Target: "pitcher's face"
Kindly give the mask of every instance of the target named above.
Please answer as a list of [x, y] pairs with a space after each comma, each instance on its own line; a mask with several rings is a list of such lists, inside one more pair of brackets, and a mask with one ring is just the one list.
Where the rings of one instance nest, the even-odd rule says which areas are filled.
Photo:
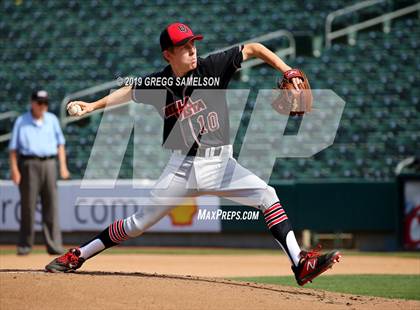
[[181, 46], [174, 47], [172, 51], [168, 51], [167, 56], [171, 64], [178, 67], [183, 69], [183, 71], [189, 71], [195, 69], [197, 66], [197, 51], [195, 46], [194, 39]]

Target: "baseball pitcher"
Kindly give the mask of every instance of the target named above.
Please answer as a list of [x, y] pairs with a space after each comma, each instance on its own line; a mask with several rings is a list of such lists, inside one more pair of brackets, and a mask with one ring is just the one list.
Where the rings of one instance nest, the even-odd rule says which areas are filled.
[[142, 77], [142, 83], [133, 83], [124, 86], [102, 99], [91, 103], [76, 101], [68, 103], [68, 110], [77, 104], [76, 115], [80, 116], [98, 109], [131, 101], [153, 105], [162, 118], [164, 124], [162, 145], [173, 152], [169, 161], [151, 193], [149, 202], [142, 211], [116, 221], [91, 240], [79, 247], [70, 249], [67, 253], [53, 260], [44, 268], [50, 272], [71, 272], [81, 267], [84, 261], [107, 249], [128, 239], [137, 237], [167, 214], [185, 198], [208, 194], [221, 196], [239, 203], [257, 208], [263, 212], [268, 227], [275, 239], [291, 261], [292, 270], [299, 285], [303, 285], [331, 267], [341, 256], [337, 250], [321, 255], [318, 249], [307, 252], [300, 249], [286, 213], [277, 196], [275, 189], [257, 176], [242, 166], [233, 158], [232, 147], [229, 141], [229, 117], [225, 94], [223, 93], [236, 70], [241, 67], [241, 63], [256, 56], [283, 74], [283, 79], [279, 87], [290, 93], [279, 98], [272, 103], [274, 109], [280, 113], [287, 113], [300, 115], [311, 110], [312, 96], [305, 91], [309, 89], [309, 84], [304, 73], [297, 69], [292, 69], [262, 44], [252, 43], [236, 46], [225, 51], [202, 58], [198, 57], [195, 41], [204, 39], [202, 35], [195, 35], [187, 25], [179, 23], [172, 23], [161, 32], [160, 43], [163, 57], [169, 64], [163, 70]]

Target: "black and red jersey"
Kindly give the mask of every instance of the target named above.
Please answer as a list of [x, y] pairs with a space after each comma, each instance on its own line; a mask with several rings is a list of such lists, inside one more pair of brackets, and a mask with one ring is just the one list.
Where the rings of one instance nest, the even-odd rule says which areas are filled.
[[189, 150], [195, 147], [210, 147], [230, 144], [229, 137], [229, 117], [226, 99], [226, 89], [233, 75], [241, 66], [243, 44], [219, 53], [213, 54], [205, 58], [198, 57], [196, 69], [190, 71], [183, 77], [175, 77], [169, 64], [163, 70], [141, 77], [141, 83], [133, 84], [133, 98], [135, 102], [153, 105], [159, 113], [164, 121], [163, 140], [163, 147], [169, 149], [176, 149]]

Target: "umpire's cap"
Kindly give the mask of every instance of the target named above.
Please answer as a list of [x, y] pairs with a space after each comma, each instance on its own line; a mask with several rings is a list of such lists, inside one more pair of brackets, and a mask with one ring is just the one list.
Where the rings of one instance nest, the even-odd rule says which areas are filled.
[[33, 91], [31, 97], [32, 101], [36, 101], [36, 102], [48, 104], [48, 92], [44, 90], [35, 90], [37, 91]]
[[191, 40], [202, 40], [203, 38], [202, 34], [195, 35], [192, 31], [187, 25], [182, 23], [177, 22], [171, 24], [165, 28], [162, 32], [160, 36], [160, 42], [161, 50], [163, 51], [173, 46], [179, 46], [184, 44]]

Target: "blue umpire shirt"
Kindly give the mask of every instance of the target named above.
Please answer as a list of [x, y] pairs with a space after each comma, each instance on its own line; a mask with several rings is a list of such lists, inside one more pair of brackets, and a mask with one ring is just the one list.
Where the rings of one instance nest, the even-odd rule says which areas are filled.
[[31, 111], [28, 112], [18, 117], [14, 125], [11, 139], [9, 145], [9, 150], [15, 150], [20, 154], [28, 156], [36, 156], [38, 157], [53, 156], [57, 155], [57, 147], [66, 143], [58, 120], [56, 116], [49, 112], [45, 112], [43, 117], [42, 122], [37, 122], [33, 117]]

